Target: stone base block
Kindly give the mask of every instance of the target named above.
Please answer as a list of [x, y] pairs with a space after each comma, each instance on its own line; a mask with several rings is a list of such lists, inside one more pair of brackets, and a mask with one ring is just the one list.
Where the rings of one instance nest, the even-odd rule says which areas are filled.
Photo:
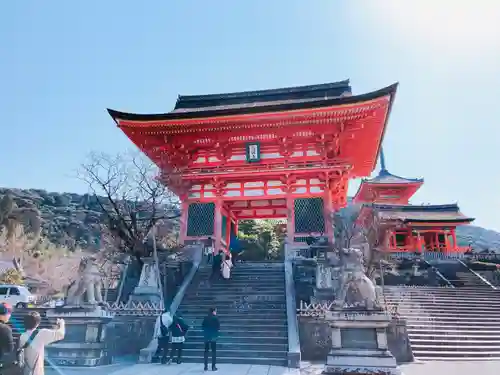
[[91, 367], [112, 364], [112, 357], [109, 353], [105, 343], [106, 331], [106, 325], [113, 319], [114, 315], [108, 311], [100, 307], [95, 307], [65, 307], [53, 309], [47, 311], [47, 317], [54, 319], [59, 318], [65, 319], [66, 325], [66, 333], [64, 339], [51, 345], [46, 348], [47, 358], [49, 362], [59, 366], [78, 366]]
[[330, 375], [348, 375], [352, 374], [361, 375], [400, 375], [401, 373], [397, 366], [395, 359], [388, 351], [366, 351], [360, 350], [355, 352], [339, 350], [337, 351], [332, 351], [328, 356], [326, 365], [323, 373]]

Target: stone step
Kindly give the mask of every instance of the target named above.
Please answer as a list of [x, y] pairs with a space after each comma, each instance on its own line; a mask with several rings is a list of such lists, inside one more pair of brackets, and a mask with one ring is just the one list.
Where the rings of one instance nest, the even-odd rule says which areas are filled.
[[457, 325], [457, 322], [436, 322], [438, 323], [431, 322], [427, 323], [419, 321], [416, 321], [412, 323], [407, 321], [409, 333], [418, 330], [433, 330], [444, 329], [452, 331], [458, 331], [462, 330], [467, 331], [480, 331], [481, 333], [486, 332], [491, 330], [495, 331], [500, 330], [500, 324], [496, 324], [486, 325], [476, 324], [468, 322]]
[[468, 309], [446, 309], [432, 308], [428, 307], [422, 308], [416, 306], [413, 308], [404, 308], [398, 307], [397, 311], [401, 314], [406, 315], [417, 314], [421, 313], [425, 314], [425, 313], [433, 315], [433, 314], [444, 315], [452, 315], [471, 316], [475, 315], [486, 316], [484, 315], [500, 316], [500, 311], [493, 310], [475, 309], [472, 308]]
[[[489, 303], [486, 301], [459, 301], [452, 299], [447, 300], [429, 299], [415, 299], [411, 299], [397, 300], [385, 299], [385, 304], [386, 303], [396, 305], [404, 305], [402, 304], [412, 305], [433, 306], [454, 308], [467, 307], [485, 307], [491, 309], [500, 309], [500, 304], [494, 303]], [[384, 302], [384, 300], [380, 301]]]
[[[260, 357], [257, 352], [256, 357], [251, 358], [238, 356], [234, 357], [225, 357], [217, 358], [217, 366], [220, 364], [244, 364], [272, 366], [287, 366], [286, 354], [282, 359], [276, 358], [268, 358]], [[204, 368], [203, 367], [203, 355], [193, 355], [190, 353], [183, 353], [183, 363], [200, 363], [200, 369]], [[209, 353], [209, 369], [211, 365], [211, 358]]]
[[214, 306], [233, 308], [234, 307], [248, 306], [250, 305], [256, 308], [273, 309], [285, 308], [287, 302], [282, 300], [282, 297], [274, 299], [274, 296], [241, 296], [235, 299], [225, 296], [215, 296], [213, 300], [203, 299], [198, 299], [194, 297], [187, 299], [183, 303], [184, 306], [195, 306], [207, 309]]
[[483, 351], [496, 352], [500, 355], [500, 346], [476, 345], [467, 345], [463, 343], [452, 345], [446, 343], [434, 342], [428, 345], [415, 344], [411, 343], [412, 349], [415, 351], [421, 351], [426, 350], [434, 352], [442, 351], [447, 352], [479, 352]]
[[[279, 309], [271, 307], [257, 306], [255, 308], [251, 308], [252, 304], [244, 304], [228, 306], [221, 303], [217, 303], [214, 305], [208, 305], [216, 308], [218, 314], [230, 313], [234, 313], [240, 310], [246, 311], [249, 310], [255, 311], [257, 313], [262, 314], [285, 313], [287, 309]], [[197, 305], [181, 305], [178, 311], [186, 313], [188, 312], [202, 314], [203, 316], [207, 315], [209, 309], [207, 306]]]
[[453, 316], [433, 315], [421, 316], [423, 315], [414, 314], [416, 315], [406, 315], [405, 317], [408, 322], [417, 321], [426, 319], [430, 319], [436, 322], [441, 322], [445, 323], [450, 322], [458, 322], [480, 324], [489, 324], [489, 323], [493, 324], [500, 323], [500, 317], [496, 316], [495, 317], [481, 316], [477, 316], [473, 318], [466, 316], [461, 316], [457, 315]]
[[485, 340], [489, 339], [500, 340], [500, 329], [483, 332], [479, 335], [477, 330], [473, 329], [469, 330], [455, 330], [451, 331], [448, 329], [410, 329], [408, 333], [408, 337], [422, 338], [438, 336], [441, 337], [448, 337], [452, 338], [459, 337], [464, 337]]
[[[218, 341], [225, 342], [232, 342], [236, 340], [240, 341], [251, 340], [257, 339], [267, 343], [276, 343], [285, 344], [288, 342], [286, 329], [279, 331], [275, 331], [261, 330], [259, 331], [229, 330], [225, 327], [220, 333]], [[190, 329], [188, 332], [188, 338], [198, 338], [203, 339], [203, 331], [200, 329]]]
[[[270, 323], [262, 324], [262, 320], [260, 324], [246, 323], [246, 321], [243, 325], [241, 321], [231, 321], [227, 322], [221, 322], [221, 332], [239, 332], [272, 331], [277, 333], [282, 332], [288, 332], [286, 323]], [[196, 329], [201, 329], [202, 320], [196, 319], [192, 321], [188, 321], [188, 325], [190, 322], [191, 330]]]
[[[243, 310], [239, 312], [233, 312], [219, 313], [218, 316], [221, 321], [234, 320], [240, 320], [243, 322], [247, 319], [253, 320], [251, 319], [286, 321], [286, 313], [274, 313], [263, 314], [250, 310], [245, 311]], [[205, 313], [201, 313], [193, 312], [188, 310], [184, 310], [178, 313], [185, 319], [192, 319], [203, 320], [206, 315]]]
[[[242, 327], [246, 327], [255, 326], [263, 328], [269, 325], [281, 326], [285, 327], [287, 322], [286, 317], [282, 318], [260, 318], [256, 315], [251, 317], [243, 317], [239, 316], [235, 317], [220, 317], [221, 325], [225, 328], [230, 325], [238, 325]], [[200, 326], [203, 319], [203, 317], [199, 317], [188, 314], [183, 314], [184, 319], [189, 323], [195, 323], [199, 322]]]
[[446, 311], [426, 309], [416, 309], [412, 311], [398, 309], [399, 314], [408, 317], [416, 317], [421, 316], [438, 317], [449, 318], [458, 317], [461, 319], [488, 320], [500, 320], [500, 312], [493, 313], [484, 311], [457, 311], [454, 315], [452, 311]]
[[437, 355], [434, 357], [429, 357], [424, 355], [426, 354], [420, 354], [417, 356], [415, 356], [415, 358], [422, 362], [432, 361], [447, 362], [462, 362], [465, 360], [468, 362], [472, 361], [476, 361], [495, 360], [499, 358], [500, 358], [500, 356], [495, 355], [491, 355], [487, 357], [469, 357], [465, 359], [462, 355], [462, 357], [441, 357]]
[[263, 304], [268, 303], [277, 304], [281, 303], [285, 305], [286, 303], [286, 296], [282, 295], [250, 295], [252, 296], [243, 295], [232, 297], [224, 295], [215, 295], [211, 295], [197, 296], [190, 296], [185, 298], [182, 303], [187, 305], [192, 304], [198, 304], [198, 303], [209, 306], [212, 303], [224, 302], [233, 303], [239, 302], [241, 303], [251, 301], [253, 304], [258, 303], [256, 304], [262, 303]]
[[223, 295], [226, 294], [240, 295], [243, 294], [255, 294], [259, 293], [264, 294], [279, 294], [283, 295], [285, 286], [258, 285], [247, 285], [243, 284], [240, 286], [227, 286], [221, 285], [205, 286], [197, 288], [197, 294], [208, 294], [219, 293]]
[[385, 296], [386, 299], [425, 299], [450, 300], [450, 299], [462, 301], [475, 300], [486, 300], [491, 299], [495, 302], [499, 302], [493, 299], [500, 297], [497, 293], [493, 293], [485, 295], [476, 294], [475, 292], [451, 293], [442, 294], [438, 293], [430, 292], [423, 292], [415, 293], [411, 292], [393, 293], [387, 293], [386, 291]]
[[[236, 349], [240, 343], [233, 345], [233, 349], [219, 349], [219, 345], [217, 345], [217, 359], [238, 357], [243, 358], [254, 358], [261, 357], [272, 359], [279, 359], [283, 360], [286, 358], [287, 354], [286, 350], [281, 351], [265, 350], [242, 350]], [[188, 349], [184, 348], [183, 353], [186, 357], [196, 357], [203, 358], [204, 354], [204, 349], [200, 348], [194, 349]]]
[[[252, 351], [273, 352], [277, 352], [281, 355], [288, 350], [288, 344], [280, 344], [268, 343], [262, 340], [258, 341], [260, 340], [254, 338], [253, 341], [247, 342], [238, 340], [234, 340], [234, 338], [232, 342], [217, 342], [217, 354], [226, 351], [230, 351], [236, 348], [243, 351]], [[184, 350], [204, 350], [204, 342], [203, 338], [194, 338], [188, 337], [184, 345]]]
[[411, 336], [410, 340], [412, 347], [417, 346], [441, 346], [445, 344], [447, 346], [456, 346], [461, 348], [465, 346], [468, 347], [473, 347], [477, 346], [490, 347], [500, 348], [500, 340], [482, 340], [478, 340], [450, 339], [446, 337], [443, 341], [439, 339], [417, 339]]

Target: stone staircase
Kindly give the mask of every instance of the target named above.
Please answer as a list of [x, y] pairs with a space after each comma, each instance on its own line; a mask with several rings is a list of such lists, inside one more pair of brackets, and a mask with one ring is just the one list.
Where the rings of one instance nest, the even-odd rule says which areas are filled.
[[433, 265], [453, 286], [458, 287], [472, 287], [479, 288], [477, 287], [492, 288], [475, 274], [466, 266], [459, 261], [455, 260], [450, 260], [444, 261], [440, 260], [438, 261], [430, 261], [429, 263]]
[[384, 289], [385, 299], [390, 306], [397, 306], [399, 315], [407, 320], [409, 336], [415, 358], [422, 360], [471, 360], [500, 359], [500, 293], [490, 288], [477, 287], [471, 288], [407, 287], [395, 287], [389, 286]]
[[215, 307], [221, 324], [221, 335], [217, 344], [218, 363], [277, 365], [286, 366], [288, 345], [287, 330], [284, 265], [281, 263], [269, 263], [247, 262], [239, 263], [233, 268], [230, 280], [218, 279], [211, 284], [208, 279], [212, 268], [204, 266], [199, 269], [177, 312], [191, 327], [184, 346], [183, 358], [185, 362], [203, 362], [204, 346], [201, 324], [210, 307]]

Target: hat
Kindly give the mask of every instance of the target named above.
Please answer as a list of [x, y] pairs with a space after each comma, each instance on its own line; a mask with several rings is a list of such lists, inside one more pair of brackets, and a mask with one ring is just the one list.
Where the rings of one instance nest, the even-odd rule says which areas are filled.
[[12, 306], [7, 303], [0, 303], [0, 315], [7, 315], [11, 313], [12, 311]]

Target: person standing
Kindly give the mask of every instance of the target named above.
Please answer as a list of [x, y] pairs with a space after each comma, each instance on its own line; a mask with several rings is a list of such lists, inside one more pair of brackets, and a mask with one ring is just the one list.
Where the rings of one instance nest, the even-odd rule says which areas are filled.
[[239, 239], [235, 236], [232, 236], [230, 242], [230, 247], [231, 259], [233, 266], [234, 267], [237, 261], [239, 255], [241, 251], [241, 243]]
[[210, 277], [212, 281], [215, 280], [220, 277], [222, 260], [223, 255], [223, 251], [221, 249], [217, 255], [213, 257], [212, 264], [212, 272], [211, 277]]
[[169, 361], [168, 364], [172, 363], [175, 351], [177, 351], [177, 359], [176, 363], [180, 364], [182, 360], [182, 353], [183, 347], [185, 340], [185, 336], [189, 328], [188, 324], [180, 317], [176, 315], [174, 315], [172, 323], [170, 328], [171, 334], [171, 348]]
[[208, 315], [204, 319], [202, 323], [202, 327], [204, 338], [204, 370], [207, 371], [208, 369], [208, 354], [211, 349], [211, 356], [212, 371], [217, 371], [216, 364], [216, 341], [219, 337], [220, 325], [219, 319], [216, 317], [217, 313], [216, 308], [210, 308]]
[[42, 318], [38, 312], [31, 312], [29, 315], [25, 316], [24, 323], [26, 331], [20, 336], [19, 343], [19, 347], [24, 349], [24, 375], [44, 375], [44, 368], [45, 346], [54, 342], [62, 340], [65, 335], [65, 321], [62, 319], [57, 319], [55, 329], [38, 329]]
[[210, 237], [209, 237], [205, 240], [204, 245], [204, 253], [206, 257], [207, 261], [207, 264], [209, 264], [213, 261], [214, 253], [214, 248], [213, 239]]
[[226, 254], [221, 266], [221, 271], [222, 277], [226, 280], [228, 280], [230, 278], [231, 270], [232, 266], [233, 268], [233, 262], [232, 264], [231, 258], [229, 254]]
[[172, 323], [173, 319], [169, 311], [165, 310], [162, 315], [158, 317], [155, 327], [155, 333], [158, 333], [157, 339], [158, 343], [157, 345], [157, 349], [153, 358], [153, 362], [160, 362], [160, 354], [162, 355], [161, 360], [161, 364], [166, 364], [169, 346], [170, 336], [170, 327]]
[[14, 370], [14, 363], [16, 360], [14, 350], [14, 341], [11, 327], [8, 325], [11, 315], [12, 310], [11, 306], [5, 303], [1, 303], [0, 306], [0, 374], [8, 374]]

